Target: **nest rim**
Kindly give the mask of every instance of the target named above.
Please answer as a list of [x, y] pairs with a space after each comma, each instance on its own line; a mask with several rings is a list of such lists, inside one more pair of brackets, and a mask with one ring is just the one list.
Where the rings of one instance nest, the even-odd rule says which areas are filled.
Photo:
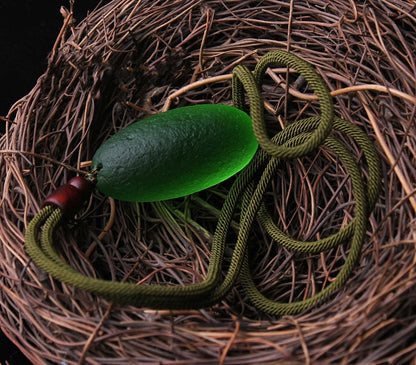
[[[212, 37], [229, 37], [229, 32], [248, 11], [245, 2], [224, 1], [220, 3], [193, 1], [154, 1], [149, 7], [129, 1], [115, 0], [93, 12], [76, 26], [69, 15], [65, 18], [63, 29], [50, 55], [48, 68], [29, 95], [16, 103], [6, 117], [11, 120], [1, 141], [2, 146], [1, 163], [3, 182], [1, 269], [3, 273], [3, 304], [0, 316], [3, 330], [34, 363], [68, 361], [66, 363], [107, 361], [133, 359], [147, 363], [157, 358], [163, 363], [205, 363], [211, 361], [226, 363], [340, 361], [351, 363], [365, 360], [380, 363], [386, 360], [405, 363], [414, 353], [411, 334], [416, 326], [415, 314], [411, 307], [411, 289], [416, 286], [412, 248], [415, 242], [415, 207], [411, 180], [415, 173], [409, 169], [416, 143], [411, 104], [416, 99], [411, 83], [416, 73], [411, 60], [403, 66], [403, 60], [397, 53], [389, 53], [379, 38], [378, 27], [385, 29], [390, 24], [384, 15], [388, 9], [407, 32], [414, 18], [408, 2], [402, 2], [403, 9], [375, 0], [372, 7], [337, 1], [324, 12], [323, 2], [315, 0], [313, 12], [295, 4], [289, 20], [280, 15], [277, 25], [288, 30], [290, 37], [256, 39], [257, 33], [276, 34], [276, 27], [254, 15], [259, 8], [252, 8], [239, 29], [239, 37], [229, 38], [235, 42], [214, 42]], [[261, 54], [276, 47], [288, 47], [314, 64], [335, 92], [351, 81], [342, 72], [360, 71], [378, 86], [375, 90], [353, 90], [356, 99], [341, 93], [337, 97], [337, 112], [347, 119], [350, 115], [374, 139], [384, 160], [385, 186], [372, 218], [361, 262], [350, 282], [356, 283], [346, 288], [327, 303], [294, 317], [250, 319], [241, 310], [233, 311], [227, 302], [214, 309], [182, 312], [142, 310], [110, 305], [102, 300], [58, 284], [31, 265], [23, 247], [23, 232], [30, 216], [38, 210], [40, 198], [77, 171], [85, 171], [94, 146], [122, 127], [113, 120], [129, 121], [160, 109], [208, 99], [230, 102], [229, 89], [224, 88], [232, 66], [240, 62], [253, 65]], [[367, 27], [360, 32], [370, 56], [390, 56], [389, 62], [378, 64], [387, 73], [383, 74], [357, 57], [359, 46], [352, 30], [357, 31], [357, 24]], [[124, 206], [113, 209], [112, 203], [95, 194], [96, 220], [108, 211], [137, 214], [137, 210]], [[407, 52], [416, 41], [414, 32], [406, 40], [391, 32], [384, 38], [387, 43], [398, 42], [396, 50]], [[328, 27], [346, 40], [345, 47], [333, 46], [334, 40], [322, 45], [322, 40]], [[316, 16], [314, 38], [302, 17], [307, 17], [307, 10], [310, 17]], [[266, 1], [261, 12], [276, 15], [276, 4]], [[392, 330], [397, 341], [386, 350], [385, 335]], [[95, 275], [87, 261], [76, 262], [79, 269]], [[125, 218], [114, 225], [120, 229], [131, 226], [131, 222]], [[117, 269], [125, 273], [131, 266], [113, 267], [110, 275], [117, 277]], [[146, 82], [154, 84], [147, 92], [139, 90], [137, 86]], [[345, 328], [334, 338], [329, 336], [340, 323]], [[155, 212], [146, 210], [140, 213], [151, 222]], [[64, 251], [70, 258], [77, 254], [76, 249], [65, 247]], [[345, 58], [341, 61], [327, 50], [334, 50]], [[35, 330], [29, 330], [22, 323], [36, 323]], [[100, 117], [108, 127], [104, 130], [98, 129]], [[390, 139], [383, 133], [387, 127], [394, 131]], [[58, 139], [63, 135], [69, 136], [66, 146]], [[133, 73], [139, 68], [147, 68], [142, 75]], [[371, 103], [376, 98], [381, 99], [380, 107]], [[284, 15], [289, 18], [290, 10], [286, 3]], [[137, 35], [139, 25], [141, 33], [149, 32], [148, 37]], [[32, 145], [32, 135], [38, 135], [36, 145]], [[41, 297], [37, 288], [48, 289]], [[134, 58], [140, 50], [146, 57]], [[266, 90], [272, 92], [274, 85], [266, 85]], [[335, 350], [331, 356], [323, 347]], [[193, 84], [197, 79], [203, 80], [199, 86]], [[173, 72], [166, 66], [177, 65]], [[367, 276], [368, 264], [373, 275]], [[131, 344], [140, 339], [138, 348]], [[124, 346], [116, 344], [126, 338]], [[90, 234], [97, 236], [101, 233], [97, 230]], [[98, 248], [108, 254], [99, 242]], [[59, 341], [58, 332], [66, 339]], [[206, 246], [204, 239], [195, 239]], [[153, 346], [152, 355], [145, 355]], [[215, 191], [219, 197], [225, 191]], [[187, 206], [185, 200], [178, 206]], [[204, 271], [203, 263], [197, 269]]]

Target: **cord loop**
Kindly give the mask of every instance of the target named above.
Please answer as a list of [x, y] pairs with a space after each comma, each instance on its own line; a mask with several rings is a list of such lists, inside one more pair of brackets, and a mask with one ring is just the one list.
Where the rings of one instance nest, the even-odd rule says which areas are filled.
[[[62, 209], [49, 205], [43, 208], [29, 224], [25, 236], [27, 252], [36, 264], [57, 279], [117, 303], [158, 309], [199, 308], [211, 306], [225, 297], [239, 278], [247, 295], [255, 306], [261, 310], [274, 315], [297, 314], [324, 300], [345, 284], [359, 258], [365, 236], [368, 217], [376, 202], [381, 181], [380, 161], [372, 143], [364, 132], [355, 125], [335, 117], [332, 99], [322, 79], [308, 63], [289, 53], [282, 51], [272, 51], [261, 59], [252, 74], [245, 66], [238, 65], [233, 71], [232, 88], [234, 105], [241, 109], [246, 109], [244, 92], [248, 94], [250, 114], [253, 122], [253, 129], [260, 147], [253, 159], [239, 175], [229, 191], [221, 210], [213, 240], [207, 276], [202, 282], [183, 286], [151, 285], [107, 281], [84, 276], [71, 267], [56, 251], [53, 242], [53, 233], [62, 220], [64, 213]], [[262, 199], [270, 181], [283, 160], [303, 157], [317, 149], [322, 144], [337, 154], [346, 167], [351, 178], [356, 202], [356, 216], [347, 226], [331, 236], [312, 242], [300, 242], [284, 234], [273, 221]], [[351, 247], [344, 264], [335, 279], [319, 293], [300, 302], [288, 303], [278, 303], [267, 298], [256, 288], [251, 271], [247, 243], [256, 215], [275, 242], [294, 251], [317, 253], [334, 247], [352, 238]], [[303, 75], [317, 95], [321, 106], [321, 116], [298, 120], [269, 139], [265, 126], [263, 101], [260, 90], [267, 67], [277, 63], [282, 63], [296, 70]], [[354, 157], [349, 150], [333, 137], [328, 136], [332, 128], [351, 137], [363, 151], [369, 172], [368, 183], [364, 184], [360, 169]], [[224, 267], [224, 253], [229, 230], [240, 201], [241, 208], [239, 230], [228, 268]], [[221, 282], [222, 272], [226, 269], [226, 274]], [[36, 243], [40, 233], [40, 244]]]

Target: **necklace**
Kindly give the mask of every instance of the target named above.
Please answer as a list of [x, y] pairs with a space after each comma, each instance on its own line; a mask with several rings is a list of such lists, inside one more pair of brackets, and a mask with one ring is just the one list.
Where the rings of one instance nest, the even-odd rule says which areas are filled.
[[[116, 303], [159, 309], [165, 308], [174, 309], [210, 307], [224, 298], [239, 278], [245, 292], [253, 304], [262, 311], [276, 315], [299, 313], [324, 300], [346, 283], [359, 259], [369, 216], [376, 202], [381, 181], [380, 162], [374, 147], [365, 133], [355, 125], [334, 116], [333, 102], [324, 81], [308, 63], [287, 51], [271, 51], [261, 58], [253, 73], [241, 64], [233, 69], [232, 87], [234, 107], [211, 105], [180, 108], [148, 118], [119, 132], [101, 146], [94, 155], [92, 172], [83, 177], [75, 177], [59, 188], [47, 198], [42, 209], [29, 224], [25, 236], [27, 252], [37, 265], [57, 279]], [[123, 200], [138, 201], [161, 200], [189, 194], [221, 182], [241, 170], [229, 191], [222, 208], [214, 235], [207, 275], [203, 281], [185, 286], [149, 285], [108, 281], [87, 277], [76, 271], [57, 254], [53, 241], [54, 230], [64, 222], [64, 217], [75, 213], [89, 196], [95, 185], [104, 193]], [[263, 197], [270, 180], [283, 161], [300, 158], [316, 151], [321, 145], [336, 153], [346, 167], [351, 178], [356, 207], [354, 219], [337, 233], [314, 242], [299, 242], [284, 234], [273, 221], [263, 202]], [[275, 302], [265, 297], [256, 287], [251, 273], [248, 252], [248, 237], [256, 215], [274, 241], [293, 251], [315, 253], [327, 250], [351, 239], [351, 247], [344, 264], [335, 279], [319, 293], [300, 302], [288, 303]], [[296, 70], [304, 77], [318, 97], [321, 109], [319, 116], [296, 121], [269, 139], [264, 119], [263, 100], [260, 91], [266, 69], [275, 64], [283, 64]], [[347, 134], [362, 149], [368, 168], [368, 183], [364, 182], [360, 168], [351, 152], [334, 137], [329, 135], [332, 130]], [[224, 278], [222, 276], [226, 240], [233, 214], [241, 205], [239, 229], [232, 256]], [[167, 146], [166, 137], [178, 136], [178, 140]], [[136, 144], [140, 147], [132, 152], [128, 146]], [[249, 108], [245, 104], [246, 93], [249, 101]], [[129, 159], [127, 168], [123, 156]], [[250, 118], [242, 111], [248, 109]], [[141, 138], [145, 143], [138, 143]]]

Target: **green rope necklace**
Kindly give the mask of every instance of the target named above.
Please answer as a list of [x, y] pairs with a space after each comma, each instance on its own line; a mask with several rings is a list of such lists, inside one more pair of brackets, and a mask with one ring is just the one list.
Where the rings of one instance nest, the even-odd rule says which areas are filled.
[[[74, 269], [59, 256], [54, 247], [54, 230], [60, 225], [65, 214], [71, 214], [89, 194], [92, 185], [83, 178], [72, 180], [65, 187], [79, 195], [75, 202], [62, 205], [56, 204], [54, 199], [49, 199], [44, 207], [33, 219], [27, 228], [25, 237], [27, 252], [37, 265], [58, 280], [116, 303], [159, 309], [176, 309], [199, 308], [211, 306], [224, 298], [239, 278], [250, 301], [260, 310], [275, 315], [296, 314], [324, 300], [345, 284], [359, 259], [369, 215], [376, 202], [381, 181], [380, 161], [372, 143], [360, 128], [335, 116], [331, 97], [322, 79], [309, 64], [292, 54], [282, 51], [273, 51], [265, 55], [258, 63], [253, 73], [240, 64], [233, 71], [232, 87], [234, 107], [245, 110], [245, 95], [248, 95], [250, 112], [254, 133], [260, 147], [252, 159], [236, 179], [225, 200], [215, 230], [206, 278], [201, 282], [184, 286], [150, 285], [107, 281], [87, 277]], [[282, 161], [304, 156], [316, 150], [322, 144], [336, 154], [346, 167], [351, 178], [356, 201], [355, 218], [344, 228], [331, 236], [312, 242], [301, 242], [293, 239], [282, 232], [273, 221], [263, 201], [263, 196], [270, 181]], [[335, 279], [319, 293], [303, 301], [291, 303], [277, 303], [265, 297], [255, 286], [251, 272], [248, 254], [248, 237], [256, 215], [269, 234], [277, 243], [293, 251], [315, 253], [330, 249], [348, 240], [352, 240], [350, 251], [342, 268]], [[266, 68], [274, 64], [283, 64], [296, 70], [306, 79], [318, 97], [321, 108], [321, 116], [296, 121], [270, 139], [267, 135], [263, 116], [264, 110], [261, 88]], [[351, 137], [362, 150], [368, 167], [368, 184], [364, 185], [360, 169], [353, 155], [342, 144], [329, 134], [334, 129]], [[222, 281], [223, 261], [227, 235], [235, 212], [241, 206], [239, 230], [232, 256], [225, 276]], [[64, 196], [67, 192], [58, 189]]]

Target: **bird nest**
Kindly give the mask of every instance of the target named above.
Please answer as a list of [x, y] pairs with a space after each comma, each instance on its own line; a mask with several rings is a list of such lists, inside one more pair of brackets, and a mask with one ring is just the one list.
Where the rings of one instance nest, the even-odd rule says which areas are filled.
[[[87, 364], [174, 363], [188, 364], [315, 363], [409, 363], [415, 357], [416, 222], [415, 170], [416, 146], [415, 114], [416, 110], [416, 11], [411, 2], [376, 0], [358, 3], [344, 0], [279, 1], [191, 0], [115, 0], [97, 9], [77, 24], [70, 10], [62, 9], [65, 21], [49, 56], [48, 67], [31, 92], [13, 106], [5, 118], [6, 132], [0, 140], [1, 208], [0, 240], [1, 299], [0, 324], [5, 333], [33, 363]], [[374, 142], [382, 158], [383, 183], [380, 197], [370, 218], [361, 258], [349, 282], [326, 302], [294, 316], [275, 317], [256, 310], [237, 285], [222, 302], [202, 310], [156, 310], [116, 305], [53, 279], [33, 264], [25, 252], [24, 233], [29, 220], [38, 212], [42, 199], [78, 172], [88, 170], [88, 162], [100, 144], [123, 127], [150, 114], [175, 107], [205, 102], [231, 104], [230, 72], [237, 63], [253, 68], [265, 52], [278, 49], [289, 50], [312, 64], [326, 82], [334, 98], [336, 115], [359, 125]], [[200, 193], [167, 202], [140, 204], [113, 201], [96, 191], [87, 206], [56, 234], [60, 252], [73, 267], [86, 275], [118, 281], [185, 284], [202, 280], [207, 270], [212, 234], [229, 185], [228, 181]], [[345, 226], [354, 214], [354, 195], [345, 169], [332, 152], [321, 149], [318, 154], [286, 163], [273, 180], [266, 196], [283, 231], [304, 241], [327, 236]], [[257, 222], [252, 231], [254, 278], [260, 290], [274, 300], [293, 302], [312, 296], [332, 281], [348, 255], [350, 243], [319, 254], [296, 254], [276, 245]], [[267, 113], [266, 120], [271, 132], [301, 117], [317, 115], [319, 107], [303, 78], [284, 68], [270, 69], [263, 88]], [[359, 148], [351, 146], [358, 159], [361, 155]]]

